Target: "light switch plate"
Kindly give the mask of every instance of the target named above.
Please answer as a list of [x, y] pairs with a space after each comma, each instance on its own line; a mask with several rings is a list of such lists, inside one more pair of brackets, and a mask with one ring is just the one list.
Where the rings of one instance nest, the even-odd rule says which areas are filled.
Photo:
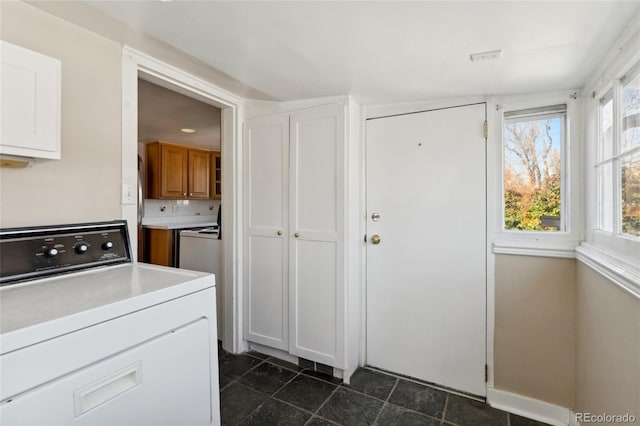
[[122, 186], [122, 204], [128, 205], [132, 205], [136, 203], [135, 199], [134, 190], [133, 186], [129, 184], [123, 183]]

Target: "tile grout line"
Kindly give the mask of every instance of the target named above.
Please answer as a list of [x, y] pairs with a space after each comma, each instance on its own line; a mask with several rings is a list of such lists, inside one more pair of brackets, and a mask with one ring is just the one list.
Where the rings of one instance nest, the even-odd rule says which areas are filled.
[[332, 397], [337, 391], [340, 387], [338, 384], [332, 392], [325, 400], [316, 410], [314, 413], [315, 414], [319, 413], [320, 411]]
[[[296, 378], [300, 375], [300, 372], [294, 372], [295, 374], [284, 384], [278, 388], [277, 387], [276, 391], [271, 394], [270, 397], [275, 397], [275, 395], [279, 392]], [[286, 371], [290, 371], [292, 370], [288, 370]]]
[[395, 373], [385, 370], [365, 365], [361, 368], [371, 371], [386, 375], [387, 376], [396, 378], [417, 384], [447, 393], [448, 394], [464, 397], [464, 398], [484, 403], [487, 401], [481, 397], [448, 388], [444, 386], [440, 386], [434, 383], [424, 381], [413, 377]]
[[447, 393], [444, 406], [441, 420], [440, 424], [444, 426], [446, 415], [446, 413], [448, 406], [450, 394], [448, 393]]
[[263, 392], [257, 390], [240, 382], [240, 378], [244, 377], [247, 374], [255, 369], [259, 366], [266, 362], [266, 359], [263, 359], [253, 356], [246, 354], [252, 358], [260, 360], [261, 361], [237, 377], [222, 389], [220, 389], [220, 394], [224, 388], [225, 389], [229, 387], [234, 383], [244, 386], [247, 388], [263, 394], [267, 396], [267, 399], [260, 404], [253, 410], [239, 420], [239, 423], [241, 423], [245, 420], [262, 406], [269, 399], [269, 395]]
[[266, 403], [269, 399], [269, 395], [263, 392], [254, 389], [242, 383], [238, 382], [238, 384], [247, 388], [255, 392], [258, 392], [268, 397], [253, 410], [246, 415], [239, 419], [238, 424], [240, 424], [250, 417], [250, 416]]
[[[322, 418], [330, 423], [338, 425], [338, 424], [330, 420], [316, 414], [316, 413], [303, 408], [289, 402], [281, 399], [276, 396], [276, 394], [298, 377], [303, 374], [306, 369], [302, 369], [298, 371], [293, 370], [283, 366], [269, 362], [269, 364], [273, 365], [280, 368], [293, 372], [295, 374], [287, 382], [276, 390], [273, 394], [269, 396], [267, 400], [271, 399], [275, 401], [280, 402], [293, 408], [309, 414], [310, 414], [310, 418], [304, 423], [307, 424], [315, 416]], [[335, 385], [327, 381], [310, 376], [304, 375], [306, 377], [322, 381], [324, 383], [329, 383], [337, 387], [340, 385]], [[327, 399], [328, 400], [336, 389], [334, 389]], [[264, 361], [268, 362], [269, 357]]]
[[383, 404], [381, 408], [373, 422], [373, 425], [376, 425], [380, 417], [380, 416], [386, 407], [389, 403], [388, 401], [395, 390], [399, 382], [399, 380], [396, 376], [395, 380], [396, 379], [392, 388], [386, 398], [383, 402]]

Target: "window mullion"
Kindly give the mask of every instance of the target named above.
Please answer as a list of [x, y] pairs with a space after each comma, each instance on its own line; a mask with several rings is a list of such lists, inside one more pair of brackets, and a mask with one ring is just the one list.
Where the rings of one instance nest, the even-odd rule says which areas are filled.
[[622, 232], [622, 205], [621, 201], [622, 195], [621, 184], [621, 162], [618, 156], [621, 149], [621, 113], [622, 109], [621, 88], [620, 80], [614, 80], [612, 85], [613, 101], [612, 146], [613, 161], [612, 163], [613, 171], [612, 187], [613, 201], [612, 206], [614, 210], [612, 215], [613, 221], [613, 230], [615, 235], [620, 235]]

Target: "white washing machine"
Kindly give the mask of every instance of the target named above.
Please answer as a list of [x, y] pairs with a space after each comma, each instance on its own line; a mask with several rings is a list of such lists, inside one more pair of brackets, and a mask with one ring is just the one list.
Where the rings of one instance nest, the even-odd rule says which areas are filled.
[[180, 239], [179, 268], [211, 273], [215, 275], [216, 284], [217, 318], [218, 336], [222, 339], [224, 314], [223, 304], [224, 306], [223, 292], [224, 285], [222, 273], [222, 240], [218, 239], [218, 229], [214, 227], [198, 230], [185, 230], [180, 232]]
[[0, 424], [8, 426], [44, 425], [85, 425], [98, 426], [129, 425], [168, 426], [178, 425], [211, 426], [220, 424], [215, 303], [215, 280], [211, 274], [132, 262], [125, 221], [0, 230]]

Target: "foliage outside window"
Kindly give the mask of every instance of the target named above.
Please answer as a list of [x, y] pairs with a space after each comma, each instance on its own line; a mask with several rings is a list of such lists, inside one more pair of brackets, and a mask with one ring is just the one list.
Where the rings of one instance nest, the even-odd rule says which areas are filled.
[[565, 144], [566, 124], [566, 105], [556, 105], [543, 108], [506, 112], [503, 131], [504, 185], [503, 189], [504, 205], [504, 230], [541, 231], [564, 231], [563, 196], [563, 153]]
[[598, 182], [598, 228], [604, 231], [620, 234], [640, 239], [640, 73], [637, 68], [634, 73], [622, 79], [619, 84], [614, 84], [614, 90], [600, 100], [600, 139], [596, 169]]

